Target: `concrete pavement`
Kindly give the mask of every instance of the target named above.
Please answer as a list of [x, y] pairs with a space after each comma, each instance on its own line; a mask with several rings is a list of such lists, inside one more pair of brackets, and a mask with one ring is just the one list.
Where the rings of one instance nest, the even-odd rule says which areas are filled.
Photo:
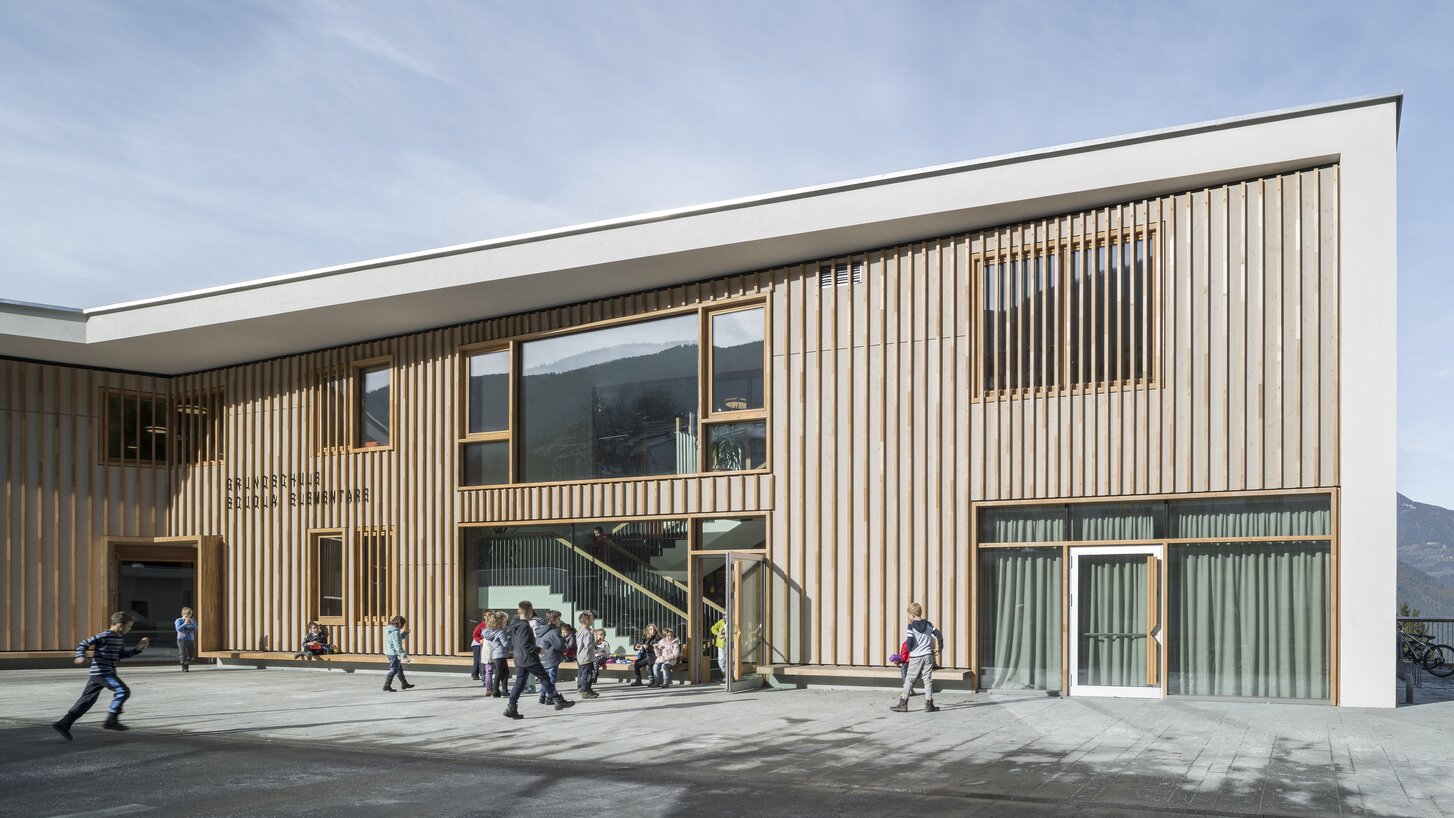
[[[99, 727], [108, 694], [76, 728], [76, 754], [90, 746], [176, 735], [304, 749], [327, 759], [332, 751], [384, 751], [401, 757], [569, 767], [622, 787], [662, 781], [692, 781], [716, 787], [706, 802], [726, 806], [776, 788], [817, 788], [825, 799], [863, 800], [868, 794], [914, 794], [942, 805], [1002, 804], [1112, 814], [1134, 810], [1227, 815], [1454, 815], [1454, 701], [1388, 710], [1341, 709], [1317, 705], [1211, 701], [1074, 699], [947, 692], [937, 696], [943, 712], [926, 714], [917, 696], [908, 715], [889, 712], [892, 692], [872, 690], [765, 690], [729, 695], [716, 688], [674, 688], [662, 691], [604, 683], [601, 698], [560, 713], [526, 702], [519, 723], [501, 717], [503, 705], [457, 674], [411, 674], [416, 690], [384, 694], [379, 674], [305, 670], [199, 669], [185, 675], [171, 668], [122, 667], [134, 693], [125, 718], [139, 733], [107, 735]], [[60, 715], [79, 692], [86, 672], [78, 670], [13, 670], [0, 673], [0, 720], [30, 741], [65, 742], [42, 726]]]

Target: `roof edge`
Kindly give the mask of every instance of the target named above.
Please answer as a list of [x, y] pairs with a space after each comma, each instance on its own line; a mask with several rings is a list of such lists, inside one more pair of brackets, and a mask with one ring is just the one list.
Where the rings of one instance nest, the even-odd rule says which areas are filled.
[[274, 285], [325, 278], [339, 274], [583, 234], [817, 196], [1024, 162], [1156, 141], [1383, 104], [1395, 103], [1395, 129], [1401, 120], [1403, 92], [1390, 92], [1294, 107], [1053, 146], [818, 185], [627, 216], [331, 266], [91, 308], [76, 308], [0, 301], [0, 305], [13, 304], [91, 317], [269, 287]]

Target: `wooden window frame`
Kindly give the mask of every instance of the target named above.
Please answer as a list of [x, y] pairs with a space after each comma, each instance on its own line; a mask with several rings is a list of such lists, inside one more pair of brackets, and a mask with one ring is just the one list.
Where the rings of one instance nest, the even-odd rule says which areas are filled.
[[[459, 488], [491, 488], [515, 483], [517, 474], [517, 454], [512, 431], [516, 428], [519, 361], [519, 343], [514, 339], [503, 342], [488, 342], [463, 346], [459, 350], [461, 394], [465, 397], [459, 402], [457, 450], [460, 458], [457, 468], [457, 479]], [[508, 361], [507, 381], [507, 424], [504, 430], [474, 433], [469, 430], [470, 404], [470, 359], [475, 356], [504, 352]], [[465, 446], [469, 444], [503, 442], [507, 444], [507, 478], [504, 484], [465, 484], [463, 468]]]
[[[505, 439], [509, 441], [510, 483], [479, 486], [469, 486], [457, 481], [456, 491], [478, 491], [511, 487], [592, 484], [642, 480], [716, 477], [765, 473], [771, 470], [772, 435], [771, 410], [773, 398], [772, 359], [772, 305], [770, 297], [763, 292], [749, 295], [601, 320], [461, 345], [455, 350], [460, 360], [458, 382], [466, 398], [457, 402], [457, 454], [462, 452], [463, 444]], [[688, 474], [642, 475], [630, 478], [592, 478], [583, 480], [519, 482], [521, 440], [513, 434], [519, 423], [521, 392], [520, 385], [523, 344], [533, 341], [691, 314], [698, 315], [698, 462], [696, 471]], [[711, 353], [710, 314], [758, 308], [763, 308], [764, 332], [763, 353], [764, 409], [710, 413]], [[468, 356], [478, 352], [496, 351], [510, 349], [510, 432], [496, 433], [468, 434]], [[706, 453], [706, 428], [708, 424], [759, 419], [766, 423], [768, 457], [762, 465], [744, 471], [709, 471], [704, 469]], [[455, 474], [461, 476], [457, 462]]]
[[[1077, 498], [1041, 498], [1025, 500], [971, 502], [970, 510], [970, 584], [976, 602], [970, 606], [970, 653], [976, 691], [989, 689], [982, 687], [983, 637], [979, 614], [980, 562], [983, 551], [998, 549], [1053, 548], [1061, 551], [1062, 618], [1061, 697], [1069, 692], [1069, 564], [1071, 548], [1095, 543], [1065, 540], [1023, 543], [980, 543], [979, 538], [979, 515], [982, 510], [1043, 505], [1072, 505], [1128, 502], [1221, 499], [1250, 499], [1294, 495], [1327, 495], [1330, 502], [1330, 534], [1251, 538], [1167, 539], [1115, 541], [1127, 544], [1162, 544], [1164, 557], [1173, 546], [1203, 543], [1232, 543], [1254, 545], [1261, 543], [1327, 542], [1330, 550], [1329, 589], [1329, 696], [1326, 703], [1335, 706], [1340, 705], [1341, 594], [1341, 536], [1340, 521], [1341, 489], [1321, 487], [1248, 491], [1231, 491], [1184, 493], [1164, 493]], [[1169, 622], [1168, 560], [1163, 559], [1160, 578], [1161, 602], [1158, 621]], [[1169, 650], [1162, 650], [1159, 675], [1162, 680], [1162, 698], [1173, 698], [1166, 689]]]
[[[396, 371], [392, 354], [350, 362], [347, 395], [348, 410], [350, 421], [347, 428], [347, 446], [350, 453], [369, 453], [388, 452], [396, 450], [399, 430], [397, 405], [398, 399]], [[361, 443], [362, 414], [357, 407], [363, 398], [362, 377], [366, 370], [386, 370], [389, 375], [389, 441], [386, 445], [366, 446]]]
[[[1114, 228], [1098, 229], [1095, 211], [980, 233], [980, 249], [972, 252], [970, 302], [974, 350], [972, 398], [974, 402], [1102, 393], [1159, 386], [1161, 357], [1161, 243], [1164, 225], [1138, 222]], [[1048, 259], [1053, 254], [1056, 260], [1054, 273], [1059, 301], [1053, 321], [1059, 338], [1049, 362], [1043, 329], [1050, 322], [1042, 317], [1042, 335], [1037, 346], [1031, 337], [1031, 365], [1040, 367], [1042, 384], [1009, 388], [988, 388], [985, 354], [1000, 351], [1009, 340], [985, 343], [985, 270], [990, 264], [1001, 267], [999, 287], [1004, 288], [1004, 266], [1034, 259]], [[1133, 312], [1127, 332], [1136, 343], [1130, 354], [1142, 364], [1139, 377], [1122, 377], [1119, 358], [1113, 361], [1105, 337], [1121, 338], [1120, 313], [1110, 314], [1110, 301], [1086, 303], [1084, 297], [1072, 304], [1072, 257], [1081, 252], [1118, 245], [1134, 247], [1144, 241], [1145, 262], [1134, 269], [1142, 284], [1140, 291], [1150, 304]], [[1084, 369], [1091, 356], [1102, 356], [1103, 379], [1090, 381], [1071, 371], [1071, 349], [1085, 329], [1072, 338], [1071, 317], [1078, 309], [1083, 319], [1091, 315], [1096, 321], [1089, 349], [1079, 349], [1079, 369]], [[1031, 319], [1016, 314], [1016, 340], [1031, 331], [1035, 306], [1044, 304], [1043, 296], [1031, 304]], [[1116, 278], [1117, 304], [1130, 296], [1121, 292]], [[1053, 371], [1055, 383], [1047, 387], [1043, 382]], [[1017, 351], [1014, 363], [1016, 370], [1021, 366]]]
[[[226, 405], [224, 388], [220, 385], [191, 390], [177, 395], [173, 402], [172, 413], [174, 428], [180, 429], [184, 424], [188, 430], [186, 451], [178, 444], [173, 445], [175, 462], [179, 465], [207, 465], [224, 463], [226, 447], [224, 433], [226, 428], [224, 414]], [[195, 413], [184, 411], [182, 407], [200, 405], [204, 411]], [[191, 457], [191, 452], [196, 452], [198, 457]]]
[[[772, 425], [769, 421], [769, 410], [771, 406], [771, 364], [769, 304], [765, 298], [733, 302], [727, 305], [702, 306], [701, 310], [699, 351], [701, 355], [699, 389], [701, 393], [699, 412], [698, 449], [698, 472], [707, 475], [743, 474], [771, 471]], [[763, 406], [759, 409], [714, 411], [715, 359], [715, 341], [711, 321], [717, 315], [749, 311], [761, 308], [763, 321]], [[737, 470], [714, 470], [710, 468], [709, 431], [711, 427], [749, 421], [762, 421], [765, 427], [766, 455], [762, 463], [749, 469]]]
[[[171, 398], [166, 394], [113, 387], [101, 387], [98, 394], [97, 453], [98, 465], [128, 467], [167, 468], [173, 464], [175, 457], [171, 430], [175, 424]], [[155, 414], [157, 405], [162, 406], [162, 431], [168, 438], [165, 458], [140, 459], [139, 435], [146, 431], [138, 428], [137, 457], [127, 457], [124, 433], [122, 439], [121, 456], [117, 458], [110, 457], [108, 444], [111, 431], [109, 404], [113, 396], [137, 402], [137, 419], [140, 424], [140, 406], [142, 402], [150, 402], [153, 407], [153, 424], [157, 423]], [[121, 420], [124, 425], [124, 407]]]
[[349, 444], [352, 421], [351, 379], [348, 364], [334, 364], [314, 370], [313, 399], [313, 446], [315, 453], [321, 456], [343, 454], [350, 450]]
[[[350, 550], [346, 530], [339, 528], [332, 529], [311, 529], [307, 531], [308, 546], [307, 581], [310, 609], [315, 612], [313, 618], [321, 624], [331, 626], [344, 626], [348, 624], [348, 618], [350, 599], [349, 564]], [[325, 616], [321, 614], [322, 603], [321, 586], [322, 571], [320, 565], [321, 550], [319, 543], [324, 537], [336, 537], [340, 540], [342, 583], [341, 590], [344, 594], [340, 614], [336, 616]]]
[[[353, 598], [356, 624], [364, 626], [385, 624], [397, 613], [398, 595], [398, 546], [394, 528], [390, 525], [356, 528], [353, 539]], [[382, 583], [377, 578], [381, 565], [384, 573]], [[378, 585], [383, 585], [380, 594]]]

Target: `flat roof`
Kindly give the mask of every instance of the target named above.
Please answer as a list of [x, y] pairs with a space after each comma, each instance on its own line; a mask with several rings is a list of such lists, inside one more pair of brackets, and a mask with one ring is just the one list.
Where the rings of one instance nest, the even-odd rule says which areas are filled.
[[[148, 299], [83, 309], [0, 300], [0, 356], [169, 375], [193, 372], [733, 274], [804, 262], [1298, 168], [1340, 159], [1342, 142], [1359, 128], [1398, 126], [1403, 95], [1392, 93], [1248, 115], [578, 225], [324, 268]], [[1368, 118], [1380, 106], [1391, 106], [1391, 119]]]

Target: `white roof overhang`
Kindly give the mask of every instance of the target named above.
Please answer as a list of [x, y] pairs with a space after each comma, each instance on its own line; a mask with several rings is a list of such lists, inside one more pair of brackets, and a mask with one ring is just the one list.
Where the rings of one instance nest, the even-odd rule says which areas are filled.
[[1391, 94], [1260, 114], [649, 214], [356, 263], [151, 299], [82, 310], [0, 301], [0, 356], [163, 374], [186, 373], [725, 275], [802, 262], [1340, 160], [1350, 134], [1397, 126], [1401, 95]]

